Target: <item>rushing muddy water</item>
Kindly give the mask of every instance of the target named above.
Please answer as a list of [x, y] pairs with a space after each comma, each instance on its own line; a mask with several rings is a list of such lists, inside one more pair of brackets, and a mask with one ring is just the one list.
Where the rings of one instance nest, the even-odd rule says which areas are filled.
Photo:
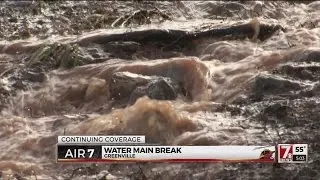
[[[250, 1], [232, 2], [212, 1], [134, 2], [125, 1], [117, 2], [100, 1], [92, 2], [69, 2], [55, 3], [26, 1], [22, 2], [7, 1], [1, 2], [0, 47], [1, 108], [0, 125], [0, 177], [7, 179], [319, 179], [320, 161], [319, 133], [320, 103], [320, 2]], [[270, 145], [277, 143], [309, 143], [309, 164], [276, 166], [260, 164], [211, 164], [207, 163], [187, 164], [108, 164], [66, 165], [56, 164], [54, 151], [57, 135], [72, 135], [145, 134], [148, 142], [170, 145]]]

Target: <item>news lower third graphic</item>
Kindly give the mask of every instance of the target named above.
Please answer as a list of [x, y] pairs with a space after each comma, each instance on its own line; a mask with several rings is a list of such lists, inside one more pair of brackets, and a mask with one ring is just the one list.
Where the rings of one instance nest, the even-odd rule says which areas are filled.
[[146, 137], [142, 136], [58, 136], [57, 153], [57, 162], [66, 163], [106, 162], [104, 163], [113, 162], [252, 162], [275, 163], [300, 163], [307, 162], [307, 154], [308, 148], [307, 144], [280, 144], [277, 146], [170, 146], [150, 145], [146, 144]]
[[278, 163], [307, 163], [308, 159], [308, 145], [306, 144], [278, 144]]
[[[133, 162], [268, 162], [272, 163], [276, 161], [274, 156], [269, 156], [266, 152], [261, 159], [261, 151], [258, 146], [163, 146], [123, 145], [77, 145], [73, 144], [69, 145], [64, 144], [60, 145], [57, 145], [57, 161], [60, 162]], [[270, 152], [274, 152], [275, 147], [272, 145]]]

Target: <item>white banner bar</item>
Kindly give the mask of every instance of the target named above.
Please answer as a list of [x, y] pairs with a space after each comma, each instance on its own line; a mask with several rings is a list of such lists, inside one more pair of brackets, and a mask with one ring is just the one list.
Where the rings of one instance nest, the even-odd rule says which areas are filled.
[[274, 162], [275, 158], [275, 146], [267, 146], [269, 147], [261, 146], [102, 146], [102, 159], [106, 161], [122, 161], [120, 160], [129, 161], [189, 161], [207, 161], [247, 161], [253, 161], [251, 160]]
[[58, 144], [89, 144], [87, 145], [94, 144], [141, 144], [145, 143], [145, 136], [137, 135], [132, 136], [126, 135], [125, 136], [121, 135], [116, 135], [112, 136], [58, 136]]

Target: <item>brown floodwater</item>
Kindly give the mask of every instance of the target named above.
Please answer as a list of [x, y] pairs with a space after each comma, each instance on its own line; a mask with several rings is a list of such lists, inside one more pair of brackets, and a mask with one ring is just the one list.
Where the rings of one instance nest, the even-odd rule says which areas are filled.
[[[58, 135], [145, 134], [148, 142], [172, 145], [272, 145], [277, 136], [285, 132], [283, 127], [272, 129], [258, 121], [250, 121], [248, 116], [242, 114], [234, 115], [224, 108], [251, 93], [257, 77], [269, 73], [285, 64], [301, 63], [313, 53], [316, 58], [320, 58], [320, 2], [302, 3], [253, 1], [239, 3], [195, 1], [157, 2], [150, 2], [150, 6], [157, 6], [161, 11], [170, 14], [171, 20], [153, 21], [149, 24], [132, 22], [127, 26], [111, 27], [112, 21], [106, 18], [109, 13], [114, 13], [114, 20], [124, 14], [131, 14], [137, 7], [149, 9], [148, 3], [137, 4], [128, 2], [117, 2], [113, 4], [98, 1], [96, 5], [103, 4], [105, 13], [98, 13], [98, 6], [92, 6], [91, 10], [86, 9], [89, 2], [65, 2], [60, 5], [54, 4], [44, 4], [41, 11], [37, 13], [19, 11], [12, 15], [2, 12], [15, 23], [1, 25], [0, 59], [1, 63], [1, 94], [2, 106], [0, 120], [0, 170], [4, 179], [12, 179], [19, 176], [28, 179], [68, 179], [71, 175], [73, 179], [96, 179], [104, 171], [109, 171], [107, 178], [122, 179], [135, 179], [128, 174], [138, 168], [128, 165], [63, 165], [55, 163], [55, 144]], [[173, 29], [191, 31], [199, 31], [200, 25], [217, 28], [246, 23], [251, 24], [258, 34], [260, 24], [279, 24], [286, 30], [278, 30], [268, 39], [261, 41], [254, 35], [250, 38], [238, 39], [222, 38], [200, 39], [192, 49], [169, 55], [153, 46], [140, 48], [129, 60], [125, 58], [115, 57], [105, 50], [108, 46], [91, 43], [95, 39], [101, 38], [105, 35], [148, 29]], [[67, 44], [80, 44], [83, 51], [89, 54], [90, 50], [95, 49], [103, 60], [66, 69], [59, 68], [46, 70], [44, 74], [44, 80], [37, 82], [22, 82], [24, 88], [18, 88], [14, 86], [18, 70], [25, 68], [26, 58], [44, 44], [52, 44], [56, 42]], [[185, 91], [184, 95], [179, 94], [176, 100], [157, 100], [144, 96], [139, 98], [132, 104], [114, 99], [110, 91], [110, 85], [115, 72], [128, 72], [147, 77], [161, 76], [169, 78], [179, 83]], [[190, 165], [176, 164], [165, 165], [157, 164], [148, 164], [143, 166], [146, 179], [179, 179], [177, 170], [190, 169], [197, 169], [197, 171], [185, 172], [189, 179], [214, 179], [215, 176], [222, 177], [226, 167], [220, 164], [205, 165], [207, 169]], [[80, 19], [99, 16], [105, 24], [101, 27], [87, 28]], [[319, 80], [305, 81], [283, 77], [304, 87], [314, 88]], [[18, 8], [22, 5], [13, 1], [1, 2], [1, 11], [14, 7]], [[30, 37], [24, 38], [19, 29], [26, 26], [30, 28]], [[49, 17], [54, 16], [54, 11], [62, 20], [54, 22]], [[38, 8], [37, 4], [25, 2], [27, 6]], [[242, 109], [256, 107], [252, 104], [237, 108]], [[255, 179], [262, 178], [262, 174], [254, 174]], [[35, 23], [35, 19], [44, 21], [41, 25]], [[312, 65], [319, 67], [319, 60]], [[84, 56], [94, 61], [95, 57]], [[18, 29], [10, 34], [14, 26]], [[80, 167], [79, 173], [73, 170]], [[244, 179], [250, 175], [243, 174]], [[319, 103], [319, 95], [315, 99]], [[25, 18], [16, 15], [25, 15]], [[40, 31], [47, 28], [46, 32]]]

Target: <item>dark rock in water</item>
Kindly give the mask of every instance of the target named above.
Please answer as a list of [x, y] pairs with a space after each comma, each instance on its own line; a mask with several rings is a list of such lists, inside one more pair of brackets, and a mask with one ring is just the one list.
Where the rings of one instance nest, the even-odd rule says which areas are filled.
[[318, 78], [320, 75], [320, 65], [314, 64], [285, 64], [278, 67], [278, 68], [274, 70], [274, 73], [278, 73], [284, 75], [289, 76], [295, 79], [308, 80], [315, 81], [313, 80], [318, 80]]
[[[305, 127], [300, 129], [303, 131], [307, 131], [314, 128], [318, 128], [317, 122], [319, 118], [319, 103], [315, 100], [303, 98], [304, 99], [285, 100], [274, 103], [270, 102], [263, 102], [263, 109], [260, 110], [256, 119], [265, 123], [271, 126], [276, 127], [283, 126], [287, 128], [295, 128], [295, 132], [297, 127]], [[308, 136], [308, 133], [305, 135]]]
[[131, 105], [133, 105], [136, 101], [139, 98], [144, 96], [148, 94], [148, 88], [147, 86], [143, 86], [141, 87], [137, 87], [132, 93], [129, 99], [129, 100], [128, 104]]
[[320, 62], [320, 51], [318, 50], [319, 51], [313, 50], [309, 50], [311, 51], [307, 51], [308, 54], [306, 58], [306, 62]]
[[138, 86], [142, 86], [146, 85], [151, 81], [151, 77], [147, 76], [144, 76], [128, 72], [117, 72], [112, 75], [112, 76], [110, 84], [110, 93], [112, 97], [119, 100], [120, 99], [129, 98], [131, 94]]
[[291, 127], [296, 124], [299, 123], [298, 119], [294, 116], [296, 116], [296, 111], [292, 105], [287, 103], [287, 100], [282, 100], [275, 103], [269, 102], [271, 103], [265, 103], [267, 102], [263, 101], [263, 108], [259, 110], [257, 116], [254, 116], [256, 121], [257, 120], [264, 124], [268, 124], [273, 127], [278, 127], [279, 124], [286, 124], [287, 127]]
[[164, 100], [172, 100], [177, 98], [177, 94], [174, 88], [170, 85], [168, 81], [167, 82], [164, 78], [160, 78], [160, 79], [156, 81], [151, 83], [148, 88], [148, 95], [151, 99]]
[[0, 84], [0, 95], [9, 95], [10, 93], [10, 89], [6, 88], [4, 85]]
[[117, 100], [125, 99], [129, 99], [129, 104], [133, 104], [138, 98], [143, 96], [147, 96], [152, 99], [163, 100], [171, 100], [177, 98], [177, 93], [181, 91], [181, 86], [177, 83], [168, 78], [161, 77], [155, 76], [145, 76], [132, 73], [128, 72], [118, 72], [113, 74], [110, 84], [110, 91], [111, 97]]
[[316, 83], [318, 84], [315, 84], [312, 90], [316, 93], [314, 94], [320, 95], [320, 82]]
[[296, 56], [292, 59], [296, 62], [308, 62], [306, 63], [315, 62], [320, 62], [320, 53], [319, 49], [309, 49], [302, 52], [304, 53], [300, 54], [298, 55], [300, 56]]
[[134, 52], [138, 50], [140, 45], [140, 44], [135, 42], [129, 41], [125, 42], [119, 41], [115, 42], [111, 42], [106, 45], [106, 47], [117, 49], [120, 49], [124, 50], [128, 52]]
[[263, 41], [269, 38], [276, 32], [279, 30], [285, 31], [284, 30], [282, 27], [283, 26], [277, 25], [269, 25], [263, 24], [261, 25], [260, 26], [260, 31], [258, 37], [261, 41]]
[[163, 78], [160, 78], [151, 82], [146, 86], [137, 87], [132, 93], [129, 99], [128, 105], [129, 104], [131, 105], [135, 103], [138, 98], [148, 95], [147, 96], [152, 99], [163, 100], [172, 100], [177, 98], [177, 93], [175, 89], [170, 81]]
[[241, 95], [237, 97], [230, 103], [232, 104], [241, 105], [245, 105], [249, 103], [250, 102], [248, 96], [246, 95]]
[[11, 17], [10, 19], [9, 17], [9, 22], [13, 23], [17, 23], [18, 21], [17, 17]]
[[319, 82], [315, 84], [314, 85], [311, 90], [303, 91], [299, 94], [302, 96], [307, 97], [320, 96], [320, 82]]
[[58, 119], [54, 121], [52, 125], [52, 129], [50, 130], [55, 131], [66, 125], [70, 124], [70, 123], [73, 121], [69, 119], [65, 119], [61, 118], [62, 119]]
[[27, 71], [23, 73], [23, 79], [33, 82], [42, 82], [44, 81], [46, 77], [44, 73], [42, 72], [35, 72], [31, 71]]
[[263, 112], [265, 115], [274, 116], [278, 118], [278, 119], [285, 118], [287, 116], [290, 109], [290, 107], [282, 105], [278, 103], [271, 105], [266, 108]]
[[18, 79], [17, 81], [16, 79], [12, 85], [12, 87], [13, 87], [17, 89], [24, 89], [25, 87], [25, 83], [24, 85], [23, 81]]
[[99, 51], [97, 48], [91, 48], [93, 49], [88, 49], [87, 52], [94, 58], [99, 58], [103, 57], [103, 54], [100, 52]]
[[140, 44], [135, 42], [129, 41], [125, 42], [119, 41], [115, 41], [117, 42], [110, 42], [105, 45], [104, 51], [112, 54], [110, 55], [118, 58], [127, 59], [132, 59], [132, 55], [136, 52], [137, 52], [140, 46]]
[[291, 81], [287, 79], [284, 79], [278, 76], [274, 75], [267, 74], [263, 74], [256, 78], [253, 88], [254, 97], [258, 100], [262, 99], [264, 95], [271, 95], [292, 94], [292, 91], [297, 91], [302, 89], [303, 88], [299, 83]]

